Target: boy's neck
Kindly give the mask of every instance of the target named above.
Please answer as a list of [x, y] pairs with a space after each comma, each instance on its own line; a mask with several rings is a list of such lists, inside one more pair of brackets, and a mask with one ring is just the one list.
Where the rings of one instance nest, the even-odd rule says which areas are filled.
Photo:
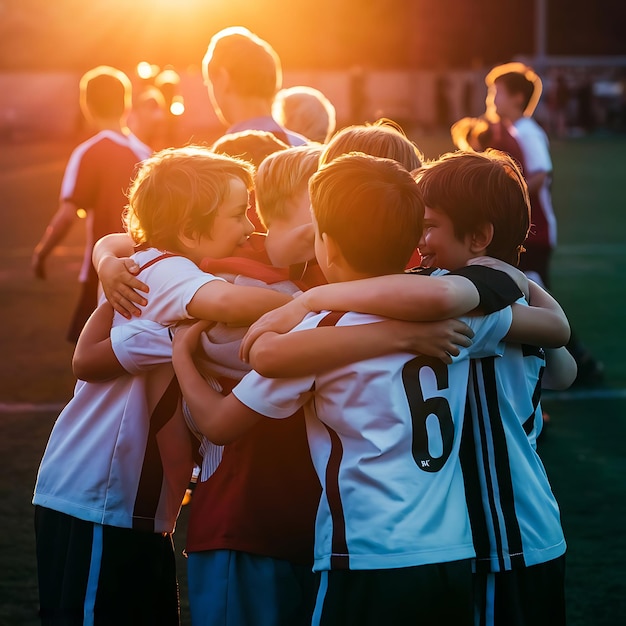
[[520, 119], [524, 117], [523, 112], [514, 112], [508, 116], [503, 116], [505, 120], [512, 124], [514, 124]]
[[231, 100], [227, 117], [230, 127], [235, 125], [252, 119], [271, 116], [271, 103], [264, 99], [254, 98], [249, 99]]
[[92, 126], [99, 132], [108, 130], [111, 131], [126, 135], [130, 134], [130, 130], [122, 120], [116, 119], [112, 119], [96, 118], [92, 120]]

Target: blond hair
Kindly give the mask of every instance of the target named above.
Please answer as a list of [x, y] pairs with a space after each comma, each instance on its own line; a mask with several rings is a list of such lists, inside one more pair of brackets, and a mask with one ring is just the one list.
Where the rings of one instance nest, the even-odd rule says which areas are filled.
[[320, 159], [320, 164], [324, 164], [343, 154], [354, 152], [359, 152], [373, 156], [393, 159], [405, 167], [410, 172], [422, 166], [423, 156], [416, 146], [411, 142], [398, 124], [385, 118], [381, 118], [372, 124], [355, 125], [347, 127], [337, 132], [328, 143]]
[[298, 193], [307, 189], [309, 178], [317, 171], [319, 159], [322, 149], [321, 145], [315, 144], [306, 144], [301, 146], [293, 147], [273, 153], [263, 160], [257, 171], [255, 179], [255, 191], [257, 207], [257, 213], [263, 225], [268, 229], [273, 219], [286, 217], [288, 202]]
[[308, 86], [296, 86], [280, 90], [276, 95], [272, 108], [272, 115], [280, 125], [298, 133], [313, 141], [325, 143], [335, 131], [336, 123], [336, 114], [335, 107], [321, 91]]
[[124, 217], [127, 231], [137, 244], [145, 243], [159, 249], [176, 251], [179, 244], [179, 235], [210, 234], [217, 210], [229, 196], [230, 182], [233, 178], [241, 180], [249, 190], [253, 184], [253, 167], [245, 161], [214, 153], [206, 147], [188, 146], [183, 148], [169, 148], [161, 151], [144, 161], [131, 185], [128, 196], [129, 200]]

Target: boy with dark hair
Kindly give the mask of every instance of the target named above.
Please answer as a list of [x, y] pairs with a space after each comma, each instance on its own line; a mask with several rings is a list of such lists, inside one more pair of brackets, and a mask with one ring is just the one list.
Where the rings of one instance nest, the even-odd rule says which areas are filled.
[[[174, 340], [174, 365], [193, 419], [200, 431], [217, 444], [234, 440], [264, 417], [285, 418], [301, 405], [305, 408], [310, 449], [323, 490], [316, 522], [315, 568], [322, 576], [313, 624], [357, 625], [419, 621], [438, 623], [472, 624], [470, 559], [474, 554], [458, 455], [470, 356], [496, 354], [495, 347], [511, 326], [511, 311], [508, 307], [490, 315], [465, 319], [475, 332], [472, 347], [462, 348], [449, 367], [439, 360], [402, 352], [373, 358], [321, 373], [288, 380], [271, 380], [252, 372], [225, 398], [215, 392], [199, 373], [192, 357], [202, 325], [179, 331]], [[311, 204], [314, 219], [316, 256], [328, 279], [340, 289], [355, 280], [359, 287], [378, 273], [402, 272], [420, 236], [424, 207], [420, 192], [408, 172], [395, 161], [358, 154], [342, 156], [321, 167], [310, 181]], [[381, 318], [354, 313], [323, 313], [307, 317], [289, 337], [296, 343], [305, 330], [330, 325], [349, 326], [379, 322]], [[475, 308], [481, 298], [484, 310], [498, 309], [487, 286], [479, 291], [470, 280], [458, 276], [452, 282], [463, 296], [460, 310]], [[403, 276], [425, 290], [436, 285], [433, 279]], [[385, 224], [363, 236], [361, 226], [371, 223]]]
[[[541, 383], [557, 388], [568, 387], [575, 375], [575, 364], [564, 348], [548, 352], [548, 369], [543, 351], [530, 346], [505, 343], [500, 357], [488, 356], [470, 361], [467, 410], [460, 450], [468, 506], [476, 555], [474, 596], [476, 625], [543, 624], [564, 624], [564, 541], [557, 505], [536, 450], [536, 439], [543, 425], [539, 400]], [[449, 153], [415, 173], [425, 204], [424, 234], [419, 245], [426, 266], [457, 268], [489, 255], [509, 263], [517, 263], [529, 222], [528, 196], [521, 173], [509, 156], [491, 150], [486, 153]], [[332, 304], [337, 307], [359, 306], [360, 310], [403, 316], [392, 285], [362, 283], [360, 294], [353, 289], [332, 295], [328, 287], [313, 289], [302, 297], [312, 311]], [[253, 347], [251, 362], [257, 369], [267, 367], [267, 355], [278, 349], [275, 336], [261, 336], [262, 345]], [[338, 359], [315, 359], [305, 364], [318, 369], [335, 365]], [[414, 293], [407, 276], [394, 287]], [[531, 283], [531, 300], [547, 295]], [[328, 356], [320, 335], [316, 338], [319, 354]], [[282, 340], [280, 356], [291, 353], [288, 345]], [[271, 359], [272, 373], [277, 376], [276, 356]], [[283, 359], [283, 376], [291, 365]], [[559, 341], [566, 342], [566, 333]], [[331, 345], [332, 338], [323, 339]]]
[[[520, 269], [546, 289], [550, 289], [550, 264], [557, 240], [557, 224], [552, 202], [552, 183], [553, 169], [548, 137], [545, 131], [532, 117], [542, 92], [541, 78], [529, 67], [521, 63], [510, 63], [494, 67], [484, 79], [488, 88], [487, 108], [505, 123], [510, 124], [523, 156], [524, 176], [529, 190], [532, 228], [525, 243], [526, 253], [520, 260]], [[579, 385], [596, 384], [603, 379], [603, 364], [595, 360], [578, 337], [573, 332], [567, 346], [577, 362], [579, 372], [575, 383]]]
[[122, 213], [126, 202], [125, 194], [138, 163], [149, 156], [153, 150], [131, 133], [126, 124], [131, 109], [132, 89], [130, 79], [121, 71], [109, 66], [99, 66], [83, 74], [79, 84], [81, 112], [97, 133], [74, 149], [67, 164], [61, 187], [59, 206], [33, 253], [31, 264], [36, 277], [46, 279], [45, 265], [47, 257], [64, 238], [76, 221], [79, 208], [86, 211], [86, 242], [84, 258], [79, 277], [82, 289], [66, 339], [75, 343], [85, 322], [96, 306], [98, 278], [91, 263], [92, 244], [106, 234], [123, 231]]

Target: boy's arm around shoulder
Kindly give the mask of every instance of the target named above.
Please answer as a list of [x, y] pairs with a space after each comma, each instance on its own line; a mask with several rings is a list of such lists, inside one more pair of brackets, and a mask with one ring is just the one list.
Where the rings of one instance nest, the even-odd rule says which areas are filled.
[[408, 352], [432, 356], [448, 363], [452, 363], [452, 356], [459, 355], [459, 346], [466, 347], [470, 345], [473, 332], [467, 325], [455, 319], [430, 322], [409, 322], [394, 320], [347, 326], [324, 326], [280, 334], [272, 332], [263, 333], [252, 346], [249, 356], [250, 363], [257, 372], [268, 378], [295, 377], [310, 375], [345, 366], [352, 363], [397, 352]]
[[564, 390], [570, 387], [576, 378], [577, 374], [577, 365], [575, 359], [565, 347], [553, 349], [545, 349], [546, 364], [542, 380], [542, 388], [554, 390]]
[[465, 277], [448, 275], [435, 277], [403, 274], [397, 274], [315, 287], [305, 292], [286, 305], [264, 315], [250, 327], [242, 343], [241, 358], [248, 361], [251, 348], [260, 336], [267, 332], [285, 334], [294, 327], [309, 313], [323, 310], [360, 312], [412, 322], [441, 320], [459, 316], [476, 308], [480, 302], [480, 295], [475, 285]]
[[137, 375], [145, 372], [156, 366], [166, 363], [171, 363], [172, 347], [170, 329], [152, 321], [138, 320], [119, 325], [111, 328], [113, 311], [109, 302], [103, 302], [88, 320], [79, 337], [72, 361], [73, 372], [78, 379], [90, 382], [101, 382], [115, 378], [125, 374]]
[[239, 285], [234, 285], [225, 281], [213, 280], [206, 283], [198, 289], [187, 306], [187, 312], [191, 317], [199, 319], [225, 323], [237, 326], [248, 326], [265, 313], [292, 301], [291, 295], [265, 288]]
[[134, 248], [132, 239], [127, 234], [115, 233], [101, 238], [95, 243], [92, 254], [92, 262], [100, 280], [104, 294], [115, 310], [129, 320], [133, 316], [140, 316], [141, 312], [137, 305], [145, 306], [148, 302], [139, 292], [149, 293], [149, 287], [135, 276], [140, 268], [134, 260], [128, 257], [133, 253]]
[[304, 292], [299, 298], [308, 311], [337, 310], [360, 312], [409, 321], [431, 321], [460, 316], [476, 308], [480, 301], [479, 293], [472, 281], [464, 277], [451, 275], [429, 276], [407, 274], [403, 273], [319, 286]]
[[113, 309], [109, 303], [105, 302], [99, 306], [90, 317], [83, 328], [77, 341], [72, 360], [72, 367], [74, 375], [80, 380], [91, 382], [100, 382], [114, 378], [127, 373], [117, 358], [111, 346], [110, 332], [113, 315]]
[[530, 295], [530, 306], [521, 305], [517, 304], [513, 305], [513, 321], [510, 329], [505, 339], [510, 342], [523, 343], [539, 346], [545, 348], [558, 348], [564, 346], [569, 340], [571, 331], [566, 315], [558, 303], [552, 296], [533, 281], [529, 281]]

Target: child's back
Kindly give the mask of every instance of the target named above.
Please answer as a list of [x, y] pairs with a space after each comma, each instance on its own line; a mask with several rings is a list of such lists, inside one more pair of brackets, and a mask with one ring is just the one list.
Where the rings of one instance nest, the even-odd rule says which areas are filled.
[[[490, 356], [472, 360], [468, 388], [467, 416], [461, 446], [461, 455], [467, 500], [476, 551], [476, 603], [478, 614], [483, 615], [495, 610], [495, 624], [508, 624], [521, 617], [515, 607], [524, 605], [525, 624], [563, 623], [564, 612], [562, 556], [566, 548], [558, 507], [536, 448], [536, 441], [543, 424], [540, 400], [542, 379], [546, 362], [544, 350], [533, 346], [506, 343], [499, 358]], [[456, 259], [456, 263], [466, 263], [476, 255], [485, 254], [516, 265], [529, 224], [529, 202], [525, 184], [513, 161], [501, 153], [488, 151], [484, 154], [460, 153], [445, 155], [419, 173], [417, 179], [427, 206], [426, 221], [439, 231], [450, 225], [448, 238], [426, 234], [420, 244], [420, 251], [435, 263], [441, 262], [452, 247], [462, 251]], [[478, 240], [486, 224], [492, 229], [492, 237], [484, 239], [482, 249], [466, 247], [464, 242]], [[547, 576], [525, 574], [526, 568], [541, 564]], [[526, 300], [520, 300], [519, 305], [527, 306]], [[503, 582], [508, 572], [508, 584]]]

